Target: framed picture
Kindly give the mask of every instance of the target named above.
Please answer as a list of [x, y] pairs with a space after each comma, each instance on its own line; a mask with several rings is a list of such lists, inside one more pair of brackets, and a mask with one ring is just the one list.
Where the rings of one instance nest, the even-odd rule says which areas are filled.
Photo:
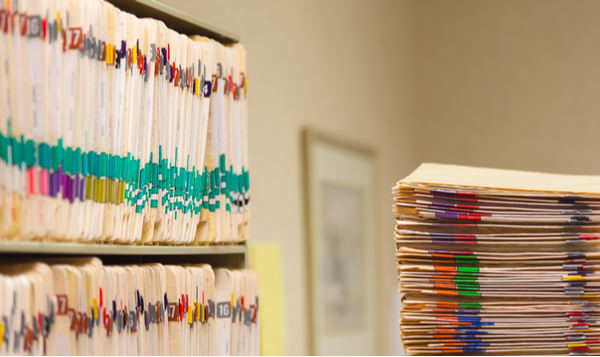
[[312, 354], [323, 355], [368, 355], [377, 354], [376, 341], [377, 307], [376, 279], [375, 196], [375, 159], [372, 151], [310, 130], [304, 130], [305, 213], [307, 228], [309, 323]]

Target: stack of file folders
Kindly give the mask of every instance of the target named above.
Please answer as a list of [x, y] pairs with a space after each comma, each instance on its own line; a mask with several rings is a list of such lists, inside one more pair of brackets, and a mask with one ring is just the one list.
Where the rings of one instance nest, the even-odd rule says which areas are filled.
[[258, 284], [256, 272], [249, 270], [213, 269], [208, 265], [168, 265], [154, 264], [103, 266], [98, 258], [56, 258], [38, 262], [3, 262], [0, 266], [0, 355], [258, 355]]
[[402, 302], [400, 328], [405, 352], [412, 355], [463, 354], [600, 354], [599, 298], [600, 286], [600, 250], [598, 244], [600, 228], [600, 176], [564, 175], [434, 164], [425, 163], [393, 188], [396, 223], [395, 233], [397, 265]]

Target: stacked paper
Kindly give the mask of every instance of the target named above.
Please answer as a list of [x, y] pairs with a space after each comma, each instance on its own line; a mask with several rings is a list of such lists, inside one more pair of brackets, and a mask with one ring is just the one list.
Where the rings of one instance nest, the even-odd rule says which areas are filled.
[[403, 295], [400, 328], [405, 351], [413, 355], [452, 354], [563, 354], [600, 353], [600, 338], [598, 300], [600, 289], [600, 250], [597, 243], [600, 230], [600, 176], [563, 175], [434, 164], [423, 164], [393, 188], [396, 223], [395, 233], [400, 291]]
[[213, 269], [207, 265], [164, 265], [156, 264], [113, 266], [105, 266], [96, 258], [49, 259], [46, 263], [17, 263], [0, 265], [0, 354], [5, 355], [207, 355], [258, 355], [258, 285], [256, 273], [250, 270]]
[[0, 237], [11, 239], [43, 239], [132, 243], [198, 244], [244, 241], [247, 237], [249, 189], [247, 145], [247, 103], [246, 54], [242, 45], [224, 46], [205, 37], [180, 35], [155, 19], [139, 19], [102, 0], [5, 0], [0, 6]]

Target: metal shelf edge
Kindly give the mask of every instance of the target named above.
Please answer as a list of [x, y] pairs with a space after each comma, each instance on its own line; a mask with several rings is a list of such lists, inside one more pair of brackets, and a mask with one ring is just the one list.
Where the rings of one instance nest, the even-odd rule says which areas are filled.
[[245, 243], [236, 245], [210, 246], [185, 246], [137, 245], [94, 244], [77, 243], [67, 242], [41, 242], [19, 241], [6, 241], [0, 241], [0, 253], [51, 254], [56, 254], [75, 255], [79, 254], [90, 255], [214, 255], [237, 254], [246, 254], [246, 247]]
[[239, 36], [216, 26], [203, 22], [198, 19], [168, 5], [156, 0], [106, 0], [120, 9], [130, 13], [140, 18], [150, 17], [164, 22], [170, 28], [181, 33], [188, 35], [200, 35], [212, 38], [224, 44], [231, 44], [239, 42]]

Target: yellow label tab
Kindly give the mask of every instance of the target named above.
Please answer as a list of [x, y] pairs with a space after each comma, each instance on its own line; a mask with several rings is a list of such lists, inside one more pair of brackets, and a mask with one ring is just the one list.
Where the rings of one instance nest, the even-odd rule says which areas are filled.
[[191, 324], [193, 321], [193, 305], [189, 305], [188, 308], [188, 324]]
[[0, 347], [2, 346], [3, 342], [4, 330], [5, 326], [3, 322], [0, 322]]
[[575, 275], [569, 276], [571, 275], [565, 275], [564, 277], [563, 275], [563, 280], [570, 281], [584, 281], [587, 279], [583, 276], [579, 275]]
[[125, 185], [125, 181], [120, 181], [119, 190], [119, 204], [125, 202], [125, 191], [126, 187]]
[[93, 298], [93, 311], [94, 317], [93, 315], [94, 320], [97, 320], [98, 318], [98, 302], [96, 298]]
[[585, 347], [588, 346], [584, 343], [568, 343], [568, 348], [579, 347]]
[[132, 52], [133, 62], [135, 65], [137, 62], [137, 45], [134, 45]]
[[106, 63], [109, 64], [113, 64], [114, 62], [113, 58], [114, 54], [113, 45], [111, 44], [106, 44]]
[[198, 95], [200, 94], [200, 82], [199, 78], [195, 78], [195, 94]]
[[231, 297], [231, 308], [233, 312], [234, 306], [234, 295], [232, 292]]

